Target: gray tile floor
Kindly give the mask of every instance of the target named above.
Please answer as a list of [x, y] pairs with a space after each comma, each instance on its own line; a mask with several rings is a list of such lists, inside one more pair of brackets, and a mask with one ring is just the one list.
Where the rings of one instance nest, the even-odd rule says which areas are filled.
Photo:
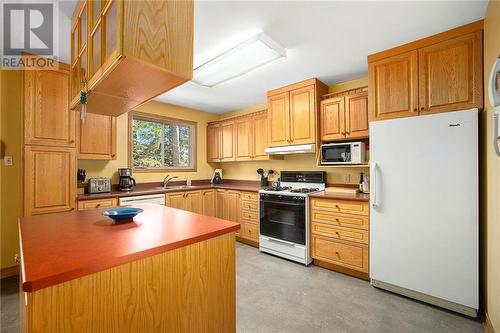
[[[367, 282], [313, 266], [307, 267], [260, 252], [255, 248], [238, 243], [237, 248], [237, 331], [241, 333], [274, 332], [336, 332], [382, 332], [386, 333], [419, 332], [462, 332], [467, 333], [482, 332], [482, 327], [478, 321], [371, 287]], [[19, 303], [18, 296], [18, 277], [1, 279], [1, 321], [0, 332], [5, 333], [18, 332]]]

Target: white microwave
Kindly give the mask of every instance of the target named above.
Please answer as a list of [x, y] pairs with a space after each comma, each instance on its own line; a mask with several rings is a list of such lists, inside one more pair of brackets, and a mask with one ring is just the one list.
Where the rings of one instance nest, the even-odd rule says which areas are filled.
[[321, 145], [321, 164], [327, 165], [338, 164], [365, 164], [365, 143], [361, 142], [346, 142], [344, 143], [333, 143], [325, 144]]

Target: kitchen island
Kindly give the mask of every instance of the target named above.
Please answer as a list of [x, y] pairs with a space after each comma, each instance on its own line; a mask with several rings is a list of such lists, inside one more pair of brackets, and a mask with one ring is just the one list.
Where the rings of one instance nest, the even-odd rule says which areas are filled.
[[74, 332], [78, 331], [99, 332], [235, 332], [235, 233], [240, 227], [238, 223], [153, 204], [138, 205], [144, 211], [135, 217], [133, 222], [116, 224], [102, 215], [102, 210], [93, 210], [44, 215], [21, 218], [20, 225], [21, 267], [21, 314], [22, 332]]

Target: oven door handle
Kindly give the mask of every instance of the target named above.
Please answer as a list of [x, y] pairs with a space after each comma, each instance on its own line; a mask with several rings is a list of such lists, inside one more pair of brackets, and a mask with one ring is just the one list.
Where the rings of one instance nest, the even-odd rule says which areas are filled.
[[272, 203], [279, 204], [284, 205], [282, 204], [297, 206], [304, 206], [305, 204], [305, 202], [297, 203], [293, 202], [283, 201], [269, 200], [265, 199], [260, 201], [262, 202], [260, 203]]
[[279, 243], [285, 244], [293, 247], [295, 246], [295, 243], [283, 240], [273, 238], [269, 237], [268, 236], [269, 241]]

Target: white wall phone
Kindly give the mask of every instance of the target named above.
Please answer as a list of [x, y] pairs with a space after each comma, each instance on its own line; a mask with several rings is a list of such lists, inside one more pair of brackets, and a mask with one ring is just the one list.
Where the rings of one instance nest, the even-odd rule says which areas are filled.
[[493, 143], [496, 154], [500, 157], [500, 146], [499, 148], [500, 140], [499, 132], [500, 112], [500, 55], [494, 63], [490, 74], [489, 83], [489, 94], [490, 104], [494, 107], [493, 122]]

